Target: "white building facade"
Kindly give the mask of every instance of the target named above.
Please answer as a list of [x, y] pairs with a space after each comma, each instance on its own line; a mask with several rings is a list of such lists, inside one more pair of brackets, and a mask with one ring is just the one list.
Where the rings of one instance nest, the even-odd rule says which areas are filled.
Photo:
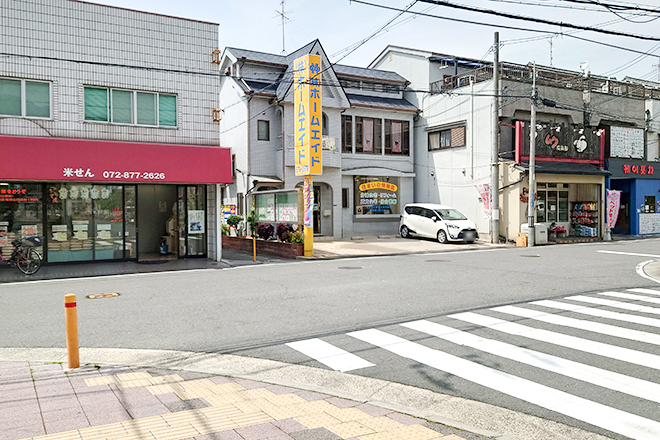
[[291, 189], [301, 186], [303, 178], [294, 174], [294, 144], [293, 61], [303, 55], [312, 54], [321, 56], [322, 97], [323, 173], [313, 178], [315, 198], [314, 213], [314, 235], [337, 239], [368, 235], [397, 234], [401, 205], [412, 201], [414, 176], [413, 134], [411, 128], [417, 113], [417, 108], [402, 97], [407, 81], [397, 73], [331, 64], [317, 40], [287, 56], [276, 55], [235, 48], [226, 48], [222, 56], [221, 69], [223, 73], [220, 100], [222, 109], [221, 136], [223, 146], [230, 147], [235, 158], [235, 183], [226, 188], [225, 202], [236, 206], [237, 213], [246, 218], [252, 207], [251, 194], [264, 190]]
[[[499, 237], [513, 242], [528, 218], [530, 194], [535, 194], [534, 221], [549, 230], [553, 239], [571, 241], [601, 239], [608, 233], [606, 204], [608, 188], [621, 191], [622, 201], [614, 233], [642, 234], [660, 230], [660, 206], [656, 197], [658, 179], [654, 172], [659, 163], [657, 132], [652, 120], [660, 94], [659, 84], [624, 81], [550, 67], [501, 63], [499, 88], [493, 85], [493, 66], [490, 62], [413, 49], [389, 46], [369, 66], [394, 71], [412, 80], [405, 97], [422, 111], [422, 117], [414, 125], [416, 163], [415, 200], [453, 205], [476, 222], [481, 236], [490, 233], [490, 209], [488, 196], [491, 179], [491, 151], [495, 134], [498, 143]], [[536, 180], [534, 189], [530, 190], [529, 171], [532, 80], [535, 74], [538, 93], [535, 130]], [[494, 105], [498, 107], [497, 126], [493, 126]], [[500, 96], [497, 105], [494, 96], [497, 89]]]

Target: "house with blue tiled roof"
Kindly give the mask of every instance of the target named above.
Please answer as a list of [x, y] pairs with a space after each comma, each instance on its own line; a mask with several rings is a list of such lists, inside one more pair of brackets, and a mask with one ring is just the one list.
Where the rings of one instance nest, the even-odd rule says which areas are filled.
[[236, 206], [238, 214], [246, 218], [252, 207], [252, 195], [262, 191], [294, 189], [302, 185], [302, 178], [294, 173], [294, 61], [303, 55], [312, 54], [321, 56], [323, 163], [323, 174], [314, 177], [314, 235], [337, 239], [369, 235], [395, 235], [398, 231], [399, 216], [403, 205], [413, 201], [414, 158], [412, 126], [419, 112], [416, 106], [404, 99], [403, 91], [410, 82], [397, 73], [383, 70], [331, 64], [320, 42], [316, 40], [286, 56], [229, 47], [225, 49], [220, 60], [222, 76], [219, 107], [223, 110], [220, 125], [220, 138], [222, 146], [231, 148], [234, 159], [235, 179], [224, 191], [223, 204]]

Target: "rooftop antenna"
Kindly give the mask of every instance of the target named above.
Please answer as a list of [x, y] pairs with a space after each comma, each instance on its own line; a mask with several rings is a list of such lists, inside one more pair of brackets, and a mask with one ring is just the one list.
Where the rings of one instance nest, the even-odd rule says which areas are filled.
[[285, 48], [285, 23], [291, 19], [285, 15], [294, 11], [285, 11], [285, 0], [281, 0], [280, 4], [281, 6], [281, 11], [276, 10], [276, 13], [281, 17], [282, 23], [282, 50], [281, 55], [285, 55], [287, 54]]

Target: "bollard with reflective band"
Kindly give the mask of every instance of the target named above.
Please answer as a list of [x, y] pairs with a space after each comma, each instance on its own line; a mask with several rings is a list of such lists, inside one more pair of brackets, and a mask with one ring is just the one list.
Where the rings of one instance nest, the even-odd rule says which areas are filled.
[[79, 355], [78, 336], [77, 315], [76, 294], [68, 294], [64, 296], [65, 308], [66, 341], [68, 358], [68, 369], [79, 368]]

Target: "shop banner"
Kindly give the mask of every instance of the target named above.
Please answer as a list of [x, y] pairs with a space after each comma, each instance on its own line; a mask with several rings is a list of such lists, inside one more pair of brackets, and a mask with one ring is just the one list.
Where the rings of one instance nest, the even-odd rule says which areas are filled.
[[476, 186], [477, 190], [482, 201], [484, 205], [485, 219], [491, 219], [490, 196], [490, 184], [480, 184]]
[[607, 217], [607, 223], [609, 228], [614, 228], [617, 221], [620, 208], [620, 201], [621, 191], [615, 190], [606, 189]]
[[314, 193], [311, 179], [308, 175], [304, 177], [303, 188], [304, 214], [304, 226], [309, 227], [313, 227], [313, 215], [314, 197]]
[[[207, 184], [232, 182], [230, 150], [222, 147], [126, 142], [78, 139], [0, 136], [0, 157], [2, 157], [2, 176], [3, 180], [42, 181], [120, 182], [151, 183], [192, 183]], [[81, 198], [97, 198], [103, 194], [88, 191], [80, 194]]]

